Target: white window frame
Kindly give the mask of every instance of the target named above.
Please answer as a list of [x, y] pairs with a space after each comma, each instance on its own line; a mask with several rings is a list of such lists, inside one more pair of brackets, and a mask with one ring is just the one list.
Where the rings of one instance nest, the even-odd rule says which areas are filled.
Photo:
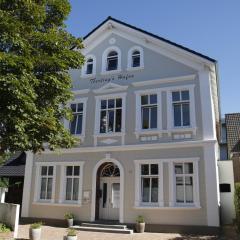
[[[94, 77], [96, 74], [96, 57], [94, 55], [90, 54], [91, 55], [87, 55], [85, 58], [85, 63], [82, 68], [81, 75], [83, 78], [87, 78]], [[86, 73], [87, 69], [87, 64], [88, 66], [87, 61], [90, 59], [94, 60], [93, 61], [93, 67], [92, 74], [88, 74]]]
[[[126, 117], [126, 97], [127, 93], [113, 93], [115, 94], [110, 94], [98, 96], [95, 96], [96, 101], [95, 116], [95, 123], [94, 140], [94, 144], [96, 147], [97, 143], [97, 138], [100, 137], [109, 137], [120, 136], [122, 139], [122, 145], [124, 144], [125, 136]], [[101, 104], [101, 100], [111, 99], [115, 99], [117, 98], [121, 98], [122, 100], [122, 122], [121, 132], [107, 133], [100, 133], [100, 116]]]
[[[83, 172], [84, 162], [82, 161], [77, 161], [75, 162], [64, 162], [60, 164], [61, 168], [61, 172], [60, 174], [61, 178], [60, 183], [60, 190], [59, 203], [62, 204], [76, 204], [80, 206], [82, 205], [82, 201], [83, 177]], [[67, 178], [66, 174], [66, 170], [67, 166], [79, 166], [80, 168], [80, 174], [78, 178], [79, 178], [78, 200], [77, 201], [73, 200], [66, 200], [66, 178]]]
[[[56, 167], [55, 163], [50, 162], [42, 163], [38, 162], [34, 165], [36, 166], [35, 185], [34, 200], [34, 202], [52, 203], [56, 202], [55, 201], [55, 196], [56, 174]], [[51, 199], [40, 199], [41, 183], [41, 168], [45, 166], [47, 167], [52, 166], [53, 168], [53, 175], [52, 190], [52, 194]]]
[[[88, 98], [87, 97], [85, 98], [76, 98], [73, 102], [72, 100], [69, 104], [69, 108], [70, 107], [72, 103], [73, 104], [83, 103], [83, 111], [82, 128], [82, 133], [80, 134], [74, 134], [73, 136], [77, 137], [78, 138], [83, 142], [85, 137], [86, 127], [86, 116], [87, 102]], [[70, 121], [69, 121], [65, 119], [64, 122], [64, 124], [65, 128], [70, 130]]]
[[[135, 165], [135, 207], [138, 208], [145, 207], [149, 208], [153, 207], [155, 208], [164, 206], [163, 186], [163, 162], [159, 159], [147, 159], [143, 160], [136, 160], [134, 161]], [[150, 203], [142, 202], [141, 199], [142, 199], [141, 192], [141, 165], [143, 165], [144, 164], [158, 164], [158, 202], [154, 203], [148, 202]]]
[[[109, 47], [103, 52], [102, 59], [102, 70], [101, 74], [110, 74], [117, 73], [121, 71], [121, 51], [119, 47], [115, 46], [111, 46]], [[116, 51], [118, 55], [118, 63], [117, 68], [116, 70], [108, 71], [107, 70], [107, 60], [108, 54], [112, 51]]]
[[[161, 104], [162, 96], [162, 90], [160, 89], [148, 89], [146, 90], [141, 90], [135, 91], [136, 99], [136, 110], [135, 129], [135, 133], [137, 138], [141, 137], [139, 136], [142, 135], [151, 135], [156, 134], [160, 136], [161, 136], [162, 132], [162, 108]], [[155, 129], [142, 129], [142, 120], [141, 101], [141, 96], [144, 95], [150, 95], [152, 94], [156, 94], [157, 96], [157, 128]], [[138, 120], [141, 119], [141, 121]]]
[[[199, 186], [199, 158], [179, 158], [175, 159], [171, 159], [169, 163], [169, 194], [170, 192], [169, 201], [169, 206], [172, 207], [193, 207], [200, 208]], [[174, 164], [178, 164], [179, 163], [193, 163], [193, 203], [178, 203], [176, 200], [176, 190], [175, 171]]]
[[[130, 48], [128, 52], [128, 61], [127, 70], [129, 71], [140, 70], [144, 68], [144, 52], [142, 47], [138, 46], [134, 46]], [[132, 55], [134, 51], [139, 51], [140, 53], [140, 66], [136, 67], [133, 67], [132, 64]]]
[[[194, 91], [195, 85], [192, 84], [190, 85], [177, 86], [166, 88], [165, 89], [167, 92], [167, 128], [170, 134], [172, 133], [170, 132], [175, 132], [192, 131], [195, 136], [196, 134], [196, 122], [195, 103], [195, 96]], [[189, 91], [189, 98], [190, 122], [190, 126], [174, 126], [174, 113], [173, 109], [172, 92], [179, 91], [183, 91], [185, 90]]]

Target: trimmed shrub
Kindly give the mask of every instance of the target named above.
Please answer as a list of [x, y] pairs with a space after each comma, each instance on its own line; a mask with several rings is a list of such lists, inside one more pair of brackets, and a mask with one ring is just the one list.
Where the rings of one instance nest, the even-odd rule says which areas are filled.
[[236, 214], [236, 223], [238, 231], [240, 232], [240, 183], [236, 183], [235, 186], [234, 202]]

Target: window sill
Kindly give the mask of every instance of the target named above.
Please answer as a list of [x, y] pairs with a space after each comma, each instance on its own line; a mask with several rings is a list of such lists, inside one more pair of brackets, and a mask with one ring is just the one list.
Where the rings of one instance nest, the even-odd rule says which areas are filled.
[[101, 75], [107, 75], [119, 73], [121, 72], [121, 69], [116, 69], [118, 70], [105, 71], [101, 72]]
[[201, 209], [201, 207], [193, 206], [179, 206], [171, 207], [155, 206], [134, 206], [135, 209], [139, 209], [154, 210], [158, 210], [156, 209], [163, 210], [196, 210]]
[[60, 207], [65, 206], [76, 207], [80, 207], [83, 205], [80, 203], [75, 203], [77, 202], [69, 203], [71, 202], [67, 203], [63, 202], [65, 203], [60, 203], [44, 202], [34, 202], [31, 204], [35, 205], [39, 205], [54, 206], [62, 206]]
[[138, 139], [141, 135], [158, 135], [160, 136], [164, 133], [168, 133], [168, 130], [161, 130], [157, 129], [143, 130], [142, 129], [138, 131], [135, 131], [135, 134]]
[[96, 74], [94, 73], [92, 74], [83, 74], [82, 73], [81, 78], [91, 78], [96, 77]]
[[141, 66], [137, 67], [129, 67], [125, 70], [130, 71], [134, 71], [143, 70], [144, 68], [144, 66]]
[[95, 134], [94, 137], [121, 137], [125, 135], [125, 132], [118, 132], [116, 133], [103, 133]]
[[195, 127], [191, 127], [192, 126], [188, 127], [174, 127], [168, 130], [170, 134], [171, 133], [177, 133], [188, 132], [192, 132], [194, 136], [195, 135], [196, 135], [197, 128]]

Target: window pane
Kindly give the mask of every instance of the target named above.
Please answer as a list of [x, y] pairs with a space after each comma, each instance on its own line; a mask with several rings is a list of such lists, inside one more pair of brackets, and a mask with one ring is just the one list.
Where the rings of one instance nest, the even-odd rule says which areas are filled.
[[115, 51], [111, 51], [108, 55], [108, 57], [118, 56], [117, 55], [119, 54]]
[[151, 192], [151, 202], [158, 202], [158, 178], [152, 178], [151, 181], [152, 179]]
[[175, 174], [183, 174], [183, 165], [181, 164], [175, 164]]
[[71, 108], [73, 112], [76, 112], [76, 104], [71, 104]]
[[141, 174], [144, 175], [149, 175], [149, 165], [147, 164], [142, 164], [141, 167]]
[[70, 132], [71, 134], [75, 134], [76, 125], [77, 121], [77, 115], [75, 115], [74, 114], [73, 119], [70, 123]]
[[152, 107], [151, 110], [151, 122], [150, 125], [151, 123], [151, 128], [157, 128], [157, 107]]
[[149, 202], [150, 198], [149, 200], [150, 185], [150, 178], [142, 178], [142, 202]]
[[108, 111], [108, 132], [113, 132], [114, 130], [114, 111], [110, 110], [112, 111]]
[[145, 105], [148, 104], [148, 95], [145, 95], [141, 96], [141, 105]]
[[78, 199], [78, 195], [79, 183], [79, 179], [78, 178], [74, 178], [73, 181], [73, 195], [72, 200], [73, 200], [77, 201]]
[[192, 177], [185, 177], [185, 189], [186, 199], [186, 203], [193, 203], [193, 181]]
[[122, 107], [122, 100], [123, 99], [120, 98], [116, 99], [116, 107]]
[[77, 120], [77, 127], [76, 134], [81, 134], [82, 132], [82, 118], [83, 118], [82, 114], [79, 114]]
[[152, 164], [150, 165], [151, 167], [151, 175], [158, 175], [158, 164]]
[[150, 104], [157, 104], [157, 95], [156, 94], [152, 94], [151, 96], [150, 94]]
[[66, 181], [66, 200], [73, 200], [71, 199], [72, 185], [72, 178], [67, 178]]
[[176, 202], [183, 203], [184, 201], [184, 190], [183, 181], [183, 177], [176, 177]]
[[101, 109], [106, 109], [107, 103], [107, 101], [105, 100], [101, 100]]
[[114, 105], [115, 99], [109, 99], [108, 102], [108, 108], [114, 108], [115, 106]]
[[115, 131], [117, 132], [121, 132], [121, 125], [122, 111], [121, 109], [117, 109], [116, 112], [116, 116]]
[[52, 185], [53, 179], [52, 178], [48, 178], [47, 184], [48, 182], [47, 187], [47, 194], [46, 199], [51, 199], [52, 197]]
[[52, 176], [53, 174], [53, 166], [49, 166], [48, 169], [48, 176]]
[[107, 69], [108, 71], [117, 70], [118, 64], [118, 58], [117, 57], [115, 58], [108, 59], [108, 64]]
[[73, 167], [71, 166], [67, 166], [66, 171], [66, 175], [68, 176], [72, 176], [73, 172]]
[[78, 166], [74, 166], [74, 176], [79, 176], [80, 174], [80, 167]]
[[86, 74], [92, 74], [93, 70], [93, 64], [91, 63], [92, 64], [87, 64], [87, 67]]
[[174, 104], [174, 126], [181, 126], [181, 105], [177, 104]]
[[172, 101], [180, 101], [180, 92], [176, 91], [178, 92], [172, 92]]
[[182, 101], [183, 100], [186, 101], [184, 100], [189, 100], [189, 91], [182, 91], [181, 94]]
[[119, 208], [120, 204], [120, 184], [118, 183], [113, 183], [112, 186], [112, 196], [113, 208]]
[[103, 183], [103, 203], [102, 207], [105, 208], [106, 207], [107, 199], [107, 183]]
[[190, 124], [190, 114], [189, 107], [189, 103], [185, 104], [182, 104], [183, 116], [183, 126], [189, 126]]
[[47, 175], [47, 166], [42, 166], [41, 171], [41, 175], [44, 176], [42, 175]]
[[148, 129], [149, 127], [149, 108], [147, 107], [143, 107], [142, 110], [142, 129]]
[[192, 174], [193, 172], [193, 163], [184, 163], [184, 173], [187, 174]]
[[100, 118], [101, 116], [100, 121], [100, 133], [106, 133], [106, 129], [107, 121], [106, 111], [101, 111], [101, 115]]
[[83, 110], [83, 103], [78, 103], [77, 106], [77, 110], [78, 112], [82, 112]]
[[132, 67], [139, 67], [140, 65], [140, 56], [132, 56]]
[[41, 186], [40, 195], [40, 199], [45, 199], [46, 191], [46, 182], [47, 178], [42, 178], [41, 181]]

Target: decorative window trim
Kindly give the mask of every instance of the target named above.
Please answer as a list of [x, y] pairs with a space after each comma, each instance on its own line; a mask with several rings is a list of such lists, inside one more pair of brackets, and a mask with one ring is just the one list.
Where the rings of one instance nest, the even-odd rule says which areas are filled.
[[[191, 131], [195, 136], [196, 134], [196, 130], [197, 130], [196, 126], [196, 122], [195, 103], [195, 96], [194, 91], [195, 85], [193, 84], [189, 85], [177, 86], [166, 88], [163, 89], [167, 91], [167, 129], [169, 130], [169, 134], [171, 137], [171, 133], [176, 132], [184, 132]], [[172, 92], [177, 91], [184, 91], [182, 90], [187, 90], [189, 91], [190, 103], [190, 126], [184, 126], [176, 127], [175, 128], [173, 119], [174, 119], [173, 113], [172, 100]]]
[[[59, 204], [78, 204], [78, 206], [81, 206], [82, 204], [82, 198], [83, 180], [83, 167], [85, 162], [81, 161], [76, 161], [78, 162], [64, 162], [60, 164], [61, 166], [60, 187]], [[67, 166], [79, 166], [80, 168], [79, 185], [78, 200], [76, 201], [69, 200], [65, 200], [66, 181], [66, 176], [65, 171]]]
[[[140, 207], [147, 208], [151, 207], [155, 208], [162, 207], [164, 206], [163, 185], [163, 161], [160, 159], [147, 159], [143, 160], [134, 160], [135, 168], [135, 207], [142, 208]], [[144, 164], [158, 164], [158, 202], [156, 203], [145, 203], [141, 202], [141, 165]]]
[[[82, 68], [81, 75], [83, 78], [87, 78], [94, 77], [96, 74], [96, 57], [94, 55], [90, 54], [91, 55], [87, 55], [85, 58], [85, 63]], [[90, 58], [93, 59], [93, 67], [92, 74], [88, 74], [86, 73], [87, 69], [87, 62]]]
[[[94, 140], [94, 146], [97, 146], [97, 141], [98, 137], [102, 137], [100, 138], [107, 137], [121, 137], [121, 141], [122, 145], [124, 145], [125, 139], [125, 135], [126, 117], [126, 97], [127, 93], [113, 93], [115, 94], [110, 94], [98, 96], [95, 96], [96, 101], [95, 114], [95, 121]], [[101, 100], [106, 99], [110, 99], [112, 98], [116, 99], [117, 98], [122, 98], [122, 130], [121, 132], [107, 133], [100, 133], [100, 112]]]
[[[69, 103], [69, 108], [71, 104], [78, 103], [83, 103], [83, 114], [82, 129], [82, 133], [80, 134], [73, 135], [78, 138], [83, 142], [85, 137], [86, 123], [86, 114], [87, 102], [88, 98], [87, 97], [85, 98], [77, 98]], [[69, 129], [70, 121], [69, 121], [65, 119], [64, 120], [64, 127], [67, 129]]]
[[84, 89], [80, 90], [72, 90], [72, 93], [75, 95], [82, 94], [86, 94], [90, 92], [90, 89]]
[[[199, 189], [199, 160], [201, 159], [197, 158], [180, 158], [176, 159], [171, 159], [169, 162], [169, 206], [172, 207], [192, 207], [201, 208], [200, 204]], [[193, 203], [185, 204], [187, 203], [177, 203], [176, 200], [176, 193], [175, 178], [174, 167], [174, 163], [189, 163], [189, 162], [193, 163]]]
[[[128, 52], [128, 63], [127, 70], [130, 71], [139, 70], [144, 69], [144, 52], [142, 47], [138, 46], [134, 46], [130, 48]], [[140, 53], [140, 66], [136, 67], [133, 67], [132, 64], [132, 53], [137, 50], [138, 50]]]
[[[55, 193], [56, 175], [56, 167], [55, 163], [50, 162], [42, 163], [38, 163], [40, 162], [36, 163], [36, 171], [35, 180], [34, 197], [34, 202], [50, 203], [54, 203], [55, 201]], [[40, 199], [41, 180], [41, 169], [43, 166], [50, 167], [48, 166], [53, 166], [53, 175], [52, 190], [52, 194], [51, 199], [43, 200], [45, 199]]]
[[[102, 59], [102, 70], [101, 74], [105, 75], [108, 74], [119, 73], [121, 70], [121, 51], [119, 47], [115, 46], [111, 46], [109, 47], [103, 52]], [[116, 70], [109, 71], [105, 70], [107, 69], [107, 58], [108, 54], [112, 51], [116, 51], [118, 54], [118, 65]]]
[[[161, 102], [162, 90], [160, 89], [149, 89], [145, 90], [141, 90], [135, 91], [136, 99], [136, 110], [135, 129], [135, 133], [137, 138], [141, 137], [139, 136], [142, 135], [152, 135], [156, 134], [160, 136], [161, 136], [162, 132], [162, 115]], [[142, 129], [141, 125], [141, 121], [138, 120], [141, 119], [141, 96], [144, 95], [148, 95], [150, 94], [157, 94], [157, 128], [155, 129]]]
[[128, 86], [125, 86], [110, 82], [97, 89], [93, 90], [94, 93], [101, 94], [110, 93], [118, 91], [123, 91], [127, 90]]

